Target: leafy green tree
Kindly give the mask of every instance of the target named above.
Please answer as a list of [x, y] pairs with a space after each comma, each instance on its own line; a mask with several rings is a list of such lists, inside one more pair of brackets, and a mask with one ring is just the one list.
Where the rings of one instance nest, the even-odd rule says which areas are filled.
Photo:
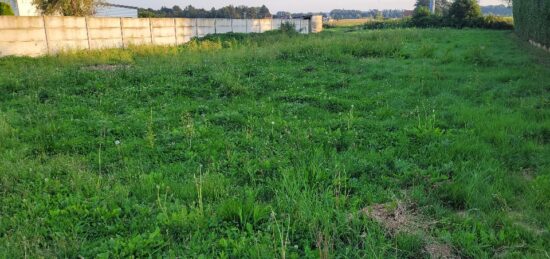
[[[448, 12], [451, 4], [448, 0], [436, 0], [435, 5], [435, 14], [444, 16], [445, 14], [446, 16]], [[425, 7], [429, 9], [430, 4], [430, 0], [418, 0], [415, 4], [415, 10], [421, 7]]]
[[183, 9], [176, 5], [171, 8], [167, 7], [163, 7], [159, 10], [147, 9], [139, 9], [138, 14], [141, 17], [174, 17], [197, 18], [232, 18], [236, 19], [245, 18], [268, 18], [272, 16], [269, 10], [266, 6], [258, 7], [237, 6], [237, 7], [231, 5], [223, 7], [219, 9], [213, 8], [206, 10], [202, 8], [196, 8], [190, 5]]
[[258, 14], [259, 18], [267, 18], [271, 17], [271, 14], [268, 8], [264, 5], [262, 5], [259, 10]]
[[93, 15], [96, 8], [102, 4], [104, 4], [103, 0], [33, 0], [33, 3], [42, 14], [49, 15], [79, 16], [86, 16]]
[[157, 17], [155, 10], [151, 9], [152, 8], [146, 9], [141, 8], [139, 9], [138, 10], [138, 17], [143, 18], [152, 18]]
[[413, 16], [411, 20], [411, 22], [414, 26], [419, 27], [437, 27], [441, 26], [441, 22], [442, 16], [432, 15], [428, 7], [422, 6], [420, 6], [414, 10]]
[[481, 9], [477, 1], [478, 0], [456, 0], [451, 6], [449, 10], [449, 16], [455, 25], [459, 27], [462, 27], [471, 23], [482, 16]]
[[292, 13], [284, 11], [280, 11], [275, 14], [276, 19], [277, 18], [284, 18], [282, 19], [292, 18]]
[[431, 14], [429, 8], [424, 6], [418, 6], [414, 11], [413, 15], [413, 19], [418, 19], [430, 16]]
[[527, 40], [532, 40], [540, 44], [550, 47], [550, 1], [546, 0], [513, 0], [513, 10], [515, 29], [518, 34], [523, 38]]
[[14, 14], [14, 13], [10, 5], [6, 3], [0, 2], [0, 16], [13, 16]]

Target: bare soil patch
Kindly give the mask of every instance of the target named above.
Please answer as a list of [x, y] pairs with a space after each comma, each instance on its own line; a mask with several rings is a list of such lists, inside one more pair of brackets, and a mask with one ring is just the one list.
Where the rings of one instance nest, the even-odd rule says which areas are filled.
[[388, 229], [392, 235], [401, 232], [410, 232], [419, 227], [418, 221], [413, 210], [409, 208], [402, 202], [398, 202], [395, 204], [375, 204], [366, 208], [362, 210], [363, 213]]
[[425, 218], [421, 217], [417, 212], [414, 205], [399, 201], [396, 202], [381, 204], [375, 204], [365, 208], [360, 212], [362, 213], [380, 224], [386, 229], [387, 229], [390, 235], [394, 236], [399, 233], [403, 232], [410, 233], [421, 233], [426, 244], [424, 248], [425, 253], [431, 258], [459, 258], [454, 252], [454, 250], [452, 246], [438, 242], [435, 238], [427, 234], [433, 223]]

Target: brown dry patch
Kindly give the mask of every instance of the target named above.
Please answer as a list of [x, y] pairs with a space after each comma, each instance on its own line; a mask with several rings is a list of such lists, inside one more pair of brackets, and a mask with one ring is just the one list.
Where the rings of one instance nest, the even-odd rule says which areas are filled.
[[83, 70], [94, 71], [113, 71], [121, 69], [126, 69], [130, 67], [130, 65], [122, 64], [99, 64], [101, 65], [97, 65], [87, 66], [82, 68]]
[[426, 244], [424, 248], [425, 253], [431, 258], [445, 258], [443, 259], [460, 258], [454, 252], [453, 246], [439, 242], [428, 234], [430, 227], [435, 223], [420, 216], [413, 205], [409, 205], [400, 201], [384, 204], [375, 204], [365, 208], [360, 212], [367, 216], [380, 224], [389, 231], [390, 235], [394, 236], [399, 233], [405, 232], [406, 233], [421, 233]]
[[391, 204], [375, 204], [363, 209], [362, 212], [363, 213], [389, 230], [392, 235], [401, 232], [412, 232], [422, 227], [415, 212], [411, 206], [407, 206], [402, 202], [399, 202]]

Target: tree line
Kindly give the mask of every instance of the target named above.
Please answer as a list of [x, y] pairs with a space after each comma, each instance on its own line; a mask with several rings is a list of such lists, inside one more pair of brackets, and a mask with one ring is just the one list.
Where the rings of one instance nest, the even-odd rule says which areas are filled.
[[330, 11], [328, 15], [332, 18], [337, 19], [347, 19], [370, 18], [400, 18], [404, 16], [404, 10], [379, 10], [375, 9], [366, 11], [356, 10], [352, 10], [337, 9]]
[[[138, 12], [139, 17], [174, 17], [197, 18], [233, 18], [237, 19], [250, 18], [256, 19], [267, 18], [296, 18], [314, 14], [318, 14], [336, 19], [377, 18], [402, 18], [404, 15], [404, 10], [379, 10], [375, 9], [366, 11], [356, 10], [335, 9], [327, 13], [294, 13], [282, 11], [272, 14], [268, 8], [264, 5], [259, 7], [237, 6], [230, 5], [218, 9], [212, 8], [209, 10], [201, 8], [196, 8], [191, 5], [182, 8], [176, 5], [171, 8], [167, 7], [163, 7], [157, 10], [140, 8]], [[42, 14], [48, 15], [55, 14], [59, 14], [69, 16], [80, 16], [93, 15], [95, 9], [105, 3], [105, 0], [32, 0], [32, 2]], [[482, 7], [482, 13], [504, 16], [510, 16], [512, 9], [508, 6], [503, 5]], [[448, 15], [448, 11], [451, 6], [451, 0], [436, 0], [436, 15], [444, 16]], [[8, 4], [0, 3], [0, 15], [13, 15], [13, 12]], [[428, 7], [430, 0], [418, 0], [415, 7]], [[511, 0], [504, 0], [503, 1], [508, 2]]]
[[271, 13], [268, 8], [264, 5], [260, 7], [234, 6], [230, 5], [218, 9], [214, 8], [208, 10], [201, 8], [196, 8], [190, 5], [182, 9], [180, 6], [176, 5], [171, 8], [167, 7], [163, 7], [157, 10], [151, 9], [139, 9], [138, 13], [140, 17], [173, 17], [196, 18], [232, 18], [236, 19], [249, 18], [253, 18], [257, 19], [264, 18], [281, 18], [286, 19], [295, 18], [312, 15], [320, 15], [337, 19], [350, 19], [370, 17], [397, 18], [403, 17], [404, 11], [402, 10], [379, 10], [375, 9], [366, 11], [337, 9], [331, 11], [327, 13], [293, 13], [285, 11], [280, 11], [274, 14]]
[[242, 19], [247, 18], [256, 19], [269, 18], [273, 16], [264, 4], [260, 7], [236, 6], [230, 5], [218, 9], [214, 8], [208, 10], [201, 8], [196, 8], [190, 5], [182, 9], [180, 6], [176, 5], [171, 8], [163, 7], [158, 10], [150, 9], [138, 9], [138, 17], [171, 17], [194, 18], [227, 18]]
[[451, 2], [447, 0], [438, 0], [436, 3], [435, 13], [431, 13], [429, 6], [430, 0], [417, 0], [415, 9], [410, 24], [416, 27], [455, 27], [460, 28], [467, 27], [497, 29], [513, 29], [513, 24], [509, 20], [492, 15], [483, 16], [480, 5], [479, 5], [477, 0], [455, 0]]

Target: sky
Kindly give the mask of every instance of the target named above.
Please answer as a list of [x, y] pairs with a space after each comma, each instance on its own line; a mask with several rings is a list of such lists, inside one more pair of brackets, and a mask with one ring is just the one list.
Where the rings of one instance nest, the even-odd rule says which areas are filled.
[[[182, 8], [188, 5], [192, 5], [199, 8], [209, 9], [213, 7], [217, 8], [229, 5], [236, 5], [257, 6], [266, 5], [272, 13], [279, 11], [302, 12], [317, 12], [321, 11], [325, 12], [335, 9], [355, 9], [359, 10], [380, 9], [412, 9], [415, 0], [106, 0], [110, 3], [127, 5], [146, 8], [151, 8], [158, 9], [163, 6], [171, 7], [178, 4]], [[489, 5], [502, 4], [502, 0], [481, 0], [480, 5]]]

